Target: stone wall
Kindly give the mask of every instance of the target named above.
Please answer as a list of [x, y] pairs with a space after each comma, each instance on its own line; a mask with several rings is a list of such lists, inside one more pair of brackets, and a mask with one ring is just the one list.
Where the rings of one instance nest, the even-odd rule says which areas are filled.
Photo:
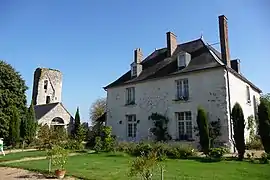
[[[61, 102], [62, 88], [62, 74], [60, 71], [51, 69], [43, 68], [38, 68], [35, 70], [34, 77], [33, 90], [32, 97], [34, 105], [46, 104], [46, 99], [48, 95], [50, 98], [50, 103], [59, 102]], [[47, 90], [44, 89], [44, 86], [46, 80], [48, 83]]]

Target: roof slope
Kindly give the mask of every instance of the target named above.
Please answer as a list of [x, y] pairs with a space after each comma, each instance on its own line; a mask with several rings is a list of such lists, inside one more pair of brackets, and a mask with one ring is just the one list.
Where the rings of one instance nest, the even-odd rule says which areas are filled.
[[37, 121], [38, 120], [41, 118], [56, 106], [60, 103], [58, 102], [54, 103], [53, 103], [38, 105], [34, 106], [34, 108]]
[[[178, 45], [174, 53], [171, 57], [167, 57], [167, 48], [164, 48], [156, 50], [142, 61], [143, 70], [139, 76], [131, 78], [131, 72], [130, 70], [113, 82], [105, 87], [103, 88], [105, 89], [117, 86], [125, 85], [130, 83], [134, 83], [155, 78], [159, 78], [172, 75], [184, 73], [201, 70], [218, 67], [226, 67], [221, 60], [221, 54], [217, 50], [210, 46], [205, 44], [201, 38], [196, 40], [192, 41]], [[183, 69], [178, 70], [177, 65], [177, 54], [183, 51], [188, 52], [191, 56], [191, 60], [187, 67]], [[257, 91], [262, 91], [254, 85], [249, 81], [241, 75], [235, 72], [232, 68], [227, 67], [233, 73], [256, 89]]]

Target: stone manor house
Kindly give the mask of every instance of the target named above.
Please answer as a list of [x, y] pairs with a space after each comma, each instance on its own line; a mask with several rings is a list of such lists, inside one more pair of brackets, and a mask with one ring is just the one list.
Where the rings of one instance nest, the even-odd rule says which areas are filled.
[[36, 117], [38, 123], [43, 125], [47, 124], [50, 127], [63, 127], [70, 131], [72, 127], [70, 124], [72, 124], [74, 119], [61, 102], [62, 98], [62, 74], [59, 70], [44, 68], [37, 68], [34, 73], [34, 79], [32, 95], [32, 99], [34, 106]]
[[[134, 51], [134, 60], [130, 66], [130, 70], [104, 88], [107, 92], [107, 101], [106, 124], [112, 127], [113, 134], [120, 140], [130, 141], [135, 140], [149, 139], [149, 131], [153, 126], [153, 121], [147, 119], [151, 114], [156, 112], [164, 115], [169, 118], [168, 131], [174, 140], [199, 142], [194, 132], [194, 126], [197, 126], [196, 119], [198, 106], [202, 106], [206, 110], [209, 121], [215, 121], [220, 120], [221, 124], [221, 131], [222, 135], [219, 139], [220, 143], [224, 143], [232, 148], [233, 131], [232, 127], [231, 112], [233, 107], [236, 102], [240, 103], [243, 109], [246, 121], [250, 115], [256, 116], [261, 90], [246, 78], [240, 71], [240, 59], [231, 59], [229, 49], [227, 20], [225, 15], [219, 16], [220, 52], [205, 42], [202, 38], [179, 44], [176, 35], [171, 32], [167, 32], [166, 37], [167, 46], [156, 50], [146, 57], [143, 56], [142, 49], [139, 48]], [[247, 129], [245, 133], [246, 141], [250, 137]]]

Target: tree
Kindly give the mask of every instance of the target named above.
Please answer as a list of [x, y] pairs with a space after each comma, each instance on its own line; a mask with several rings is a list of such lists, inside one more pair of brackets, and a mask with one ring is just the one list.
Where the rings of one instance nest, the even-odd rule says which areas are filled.
[[11, 120], [9, 124], [9, 144], [13, 146], [14, 148], [19, 141], [20, 135], [20, 122], [18, 110], [17, 111], [16, 107], [13, 107]]
[[79, 108], [77, 108], [75, 116], [74, 128], [73, 133], [74, 139], [76, 137], [80, 129], [80, 124], [81, 126], [80, 119]]
[[28, 107], [27, 117], [25, 123], [26, 121], [26, 125], [25, 134], [27, 142], [29, 143], [33, 142], [34, 139], [36, 135], [37, 125], [37, 124], [34, 108], [32, 101], [31, 104], [29, 108]]
[[209, 128], [208, 130], [208, 121], [207, 119], [205, 110], [203, 108], [199, 107], [198, 109], [197, 118], [197, 123], [199, 132], [200, 142], [201, 147], [204, 154], [208, 155], [210, 147]]
[[10, 123], [12, 120], [13, 112], [13, 108], [11, 107], [16, 107], [18, 115], [18, 119], [20, 120], [25, 118], [26, 111], [27, 109], [26, 102], [27, 102], [25, 93], [27, 89], [25, 82], [22, 78], [20, 74], [10, 65], [5, 62], [0, 60], [0, 78], [1, 76], [0, 85], [0, 133], [1, 137], [3, 137], [6, 142], [10, 142], [9, 137], [9, 131]]
[[270, 153], [270, 102], [268, 98], [262, 97], [261, 100], [259, 107], [258, 105], [258, 109], [259, 129], [259, 134], [266, 153]]
[[235, 104], [232, 110], [232, 117], [233, 123], [234, 137], [236, 148], [238, 152], [238, 156], [239, 160], [243, 160], [245, 151], [245, 139], [244, 135], [245, 127], [245, 121], [243, 112], [241, 107], [239, 103], [235, 103]]
[[96, 124], [100, 122], [97, 122], [98, 118], [102, 116], [106, 111], [106, 99], [104, 98], [100, 98], [98, 99], [91, 105], [90, 112], [90, 119], [92, 122], [94, 126]]

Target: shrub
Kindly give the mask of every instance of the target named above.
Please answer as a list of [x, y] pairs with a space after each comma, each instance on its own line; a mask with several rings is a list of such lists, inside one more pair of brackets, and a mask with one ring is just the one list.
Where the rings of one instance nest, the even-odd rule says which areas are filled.
[[264, 148], [260, 138], [261, 137], [255, 136], [251, 141], [246, 143], [246, 149], [249, 150], [263, 150]]
[[197, 123], [199, 132], [200, 142], [201, 147], [204, 154], [208, 154], [210, 146], [210, 140], [209, 136], [208, 121], [206, 116], [206, 112], [200, 107], [198, 108], [197, 119]]
[[144, 155], [148, 155], [153, 149], [153, 148], [150, 143], [147, 143], [141, 142], [137, 144], [133, 152], [134, 157], [135, 156], [139, 156], [143, 153]]
[[103, 146], [102, 144], [101, 137], [100, 138], [99, 136], [95, 138], [95, 144], [94, 149], [97, 153], [101, 151]]
[[52, 156], [52, 161], [53, 165], [59, 166], [58, 167], [59, 170], [64, 170], [64, 165], [67, 163], [68, 151], [63, 148], [60, 146], [55, 146], [49, 151], [51, 152], [47, 154], [51, 156]]
[[138, 157], [134, 160], [133, 160], [131, 165], [130, 170], [129, 176], [133, 177], [134, 176], [140, 175], [142, 179], [149, 180], [153, 179], [152, 178], [153, 169], [157, 164], [157, 157], [155, 152], [152, 152], [147, 155], [143, 154], [139, 157]]
[[175, 159], [186, 159], [195, 155], [195, 151], [191, 146], [179, 144], [173, 144], [175, 145], [170, 145], [170, 147], [167, 153], [168, 157]]
[[259, 106], [258, 105], [258, 110], [259, 128], [259, 134], [261, 138], [262, 143], [266, 152], [269, 153], [270, 153], [270, 104], [269, 99], [263, 97], [262, 99], [261, 97], [261, 102]]
[[264, 153], [263, 152], [260, 159], [260, 163], [264, 164], [268, 164], [270, 159], [270, 154]]
[[117, 142], [115, 145], [115, 151], [123, 152], [133, 155], [136, 148], [136, 143], [130, 142]]
[[84, 145], [80, 142], [72, 139], [70, 140], [68, 140], [65, 145], [65, 149], [74, 150], [79, 151], [84, 149]]
[[162, 161], [166, 159], [167, 157], [167, 155], [169, 151], [169, 146], [167, 144], [163, 143], [157, 143], [153, 145], [153, 151], [156, 152], [157, 158], [158, 161]]
[[222, 159], [225, 153], [227, 153], [227, 150], [225, 148], [221, 147], [219, 148], [211, 148], [209, 152], [209, 157], [212, 158], [218, 159]]
[[254, 152], [250, 153], [252, 154], [248, 153], [247, 152], [247, 157], [250, 162], [254, 163], [255, 161], [255, 159], [256, 157]]
[[245, 151], [245, 140], [244, 136], [245, 126], [245, 121], [243, 112], [241, 107], [239, 103], [235, 103], [235, 104], [232, 110], [232, 118], [233, 122], [234, 138], [235, 142], [237, 151], [238, 151], [238, 158], [239, 160], [243, 160]]

